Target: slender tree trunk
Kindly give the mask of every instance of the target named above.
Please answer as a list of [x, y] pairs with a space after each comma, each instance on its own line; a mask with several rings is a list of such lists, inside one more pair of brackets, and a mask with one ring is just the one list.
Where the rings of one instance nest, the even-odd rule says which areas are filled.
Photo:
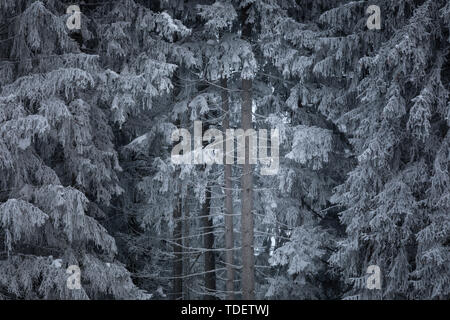
[[173, 217], [175, 224], [173, 234], [174, 241], [173, 250], [174, 255], [173, 268], [173, 286], [172, 299], [179, 300], [183, 298], [183, 282], [182, 280], [183, 268], [182, 229], [182, 223], [181, 219], [182, 215], [181, 197], [179, 194], [176, 205], [173, 212]]
[[[184, 248], [189, 248], [190, 246], [190, 217], [189, 204], [186, 198], [184, 208]], [[188, 275], [190, 271], [189, 268], [191, 255], [187, 252], [185, 252], [184, 255], [184, 276]], [[183, 298], [187, 300], [191, 299], [190, 298], [190, 294], [189, 287], [190, 282], [189, 278], [186, 278], [183, 282], [184, 286], [184, 290], [183, 292], [184, 296]]]
[[[177, 191], [176, 201], [173, 212], [174, 229], [173, 230], [173, 252], [174, 256], [173, 267], [173, 277], [172, 300], [182, 300], [183, 298], [183, 250], [182, 210], [182, 206], [181, 185], [176, 189], [176, 193]], [[176, 127], [180, 127], [181, 123], [181, 119], [177, 119], [175, 122]], [[175, 178], [179, 177], [180, 170], [178, 168], [175, 172]]]
[[[252, 166], [249, 162], [249, 139], [245, 138], [245, 163], [243, 166], [243, 173], [241, 179], [242, 194], [241, 199], [242, 203], [241, 222], [242, 244], [242, 289], [243, 299], [249, 300], [255, 298], [254, 261], [254, 234], [253, 205], [253, 187]], [[252, 128], [252, 79], [242, 79], [242, 94], [241, 121], [242, 129], [245, 131]], [[252, 25], [247, 22], [248, 14], [251, 4], [241, 10], [242, 38], [248, 42], [252, 35]]]
[[[243, 265], [242, 270], [242, 287], [243, 299], [254, 299], [254, 241], [254, 225], [252, 209], [253, 209], [253, 187], [252, 166], [249, 162], [249, 142], [246, 138], [245, 149], [245, 162], [241, 179], [242, 194], [241, 198], [242, 204], [241, 222], [242, 244], [242, 261]], [[242, 129], [245, 131], [252, 128], [252, 96], [251, 92], [252, 84], [252, 80], [248, 79], [242, 79], [242, 86], [243, 90], [242, 97], [242, 106], [241, 115]]]
[[204, 298], [206, 300], [215, 300], [214, 294], [216, 290], [215, 258], [215, 254], [212, 250], [214, 246], [214, 237], [213, 230], [214, 232], [213, 222], [210, 216], [211, 199], [211, 195], [210, 184], [207, 184], [205, 198], [205, 202], [202, 209], [202, 221], [204, 236], [203, 236], [205, 252], [204, 257], [205, 281], [205, 287], [208, 293], [212, 294], [206, 294]]
[[[224, 164], [225, 200], [225, 240], [226, 254], [225, 258], [227, 279], [226, 282], [227, 300], [234, 300], [234, 256], [234, 250], [233, 252], [234, 245], [233, 216], [232, 184], [232, 164], [226, 164], [226, 155], [224, 152]], [[221, 83], [223, 88], [222, 93], [222, 108], [224, 113], [223, 126], [223, 130], [226, 134], [226, 130], [230, 128], [229, 99], [229, 94], [227, 88], [227, 79], [223, 78]], [[227, 151], [226, 145], [226, 141], [224, 141], [224, 150]]]

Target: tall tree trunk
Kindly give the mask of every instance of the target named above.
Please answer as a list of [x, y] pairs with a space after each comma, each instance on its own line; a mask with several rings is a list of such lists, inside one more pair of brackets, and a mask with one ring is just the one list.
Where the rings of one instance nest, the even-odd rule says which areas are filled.
[[210, 216], [211, 199], [211, 195], [210, 184], [207, 184], [205, 198], [205, 202], [202, 209], [202, 221], [204, 236], [203, 236], [205, 252], [204, 257], [205, 281], [205, 287], [208, 293], [211, 293], [205, 295], [204, 300], [215, 300], [214, 294], [216, 290], [215, 258], [215, 254], [212, 250], [214, 246], [214, 233], [213, 222]]
[[[254, 235], [253, 206], [253, 187], [252, 166], [249, 160], [249, 138], [245, 138], [245, 162], [241, 179], [241, 184], [242, 192], [241, 199], [242, 203], [241, 222], [242, 244], [242, 289], [243, 299], [254, 299], [255, 282], [254, 277]], [[242, 129], [245, 131], [252, 128], [252, 79], [242, 79], [242, 94], [241, 121]], [[252, 32], [252, 25], [247, 23], [248, 14], [251, 4], [242, 9], [241, 21], [242, 25], [242, 37], [247, 41], [251, 38]]]
[[[173, 277], [172, 300], [182, 300], [183, 298], [183, 232], [182, 227], [183, 223], [182, 218], [182, 206], [181, 183], [177, 188], [176, 192], [177, 192], [176, 202], [174, 207], [173, 214], [174, 227], [173, 232], [173, 252], [174, 256], [173, 267]], [[175, 180], [179, 177], [180, 173], [180, 169], [175, 170]], [[177, 119], [175, 122], [175, 126], [179, 128], [181, 124], [181, 120]], [[176, 96], [178, 92], [174, 92], [175, 96]], [[177, 88], [176, 91], [180, 91]]]
[[181, 218], [182, 216], [181, 195], [178, 195], [177, 202], [173, 212], [173, 219], [175, 224], [173, 232], [174, 243], [173, 248], [174, 257], [173, 266], [173, 286], [172, 299], [177, 300], [181, 300], [183, 297], [183, 283], [182, 279], [183, 269], [183, 253], [182, 244], [183, 246], [182, 237], [182, 222]]
[[[252, 166], [249, 162], [249, 141], [246, 141], [245, 146], [245, 162], [241, 179], [242, 194], [241, 198], [242, 204], [241, 222], [242, 244], [242, 261], [243, 265], [242, 270], [242, 287], [243, 299], [254, 299], [254, 245], [254, 225], [252, 209], [253, 209], [253, 187]], [[251, 92], [252, 84], [252, 80], [248, 79], [242, 79], [242, 86], [243, 90], [242, 97], [242, 108], [241, 113], [242, 129], [245, 131], [252, 128], [252, 96]]]
[[[189, 204], [187, 199], [186, 199], [184, 204], [184, 208], [183, 213], [184, 211], [184, 248], [189, 248], [190, 246], [190, 217]], [[184, 275], [187, 276], [190, 272], [189, 268], [191, 255], [188, 253], [190, 249], [186, 249], [185, 253], [184, 254]], [[190, 298], [190, 292], [189, 288], [190, 282], [191, 282], [189, 278], [186, 278], [183, 282], [184, 287], [183, 296], [184, 299], [189, 300]]]
[[[226, 271], [227, 277], [226, 282], [227, 300], [234, 300], [234, 250], [233, 212], [232, 189], [232, 165], [226, 163], [226, 141], [224, 141], [224, 148], [225, 152], [223, 161], [225, 166], [224, 169], [225, 195], [225, 240], [226, 254], [225, 258], [226, 266]], [[227, 79], [223, 78], [221, 83], [223, 88], [222, 93], [222, 107], [224, 114], [223, 125], [223, 130], [226, 134], [226, 130], [230, 128], [229, 99], [229, 94], [227, 88]]]

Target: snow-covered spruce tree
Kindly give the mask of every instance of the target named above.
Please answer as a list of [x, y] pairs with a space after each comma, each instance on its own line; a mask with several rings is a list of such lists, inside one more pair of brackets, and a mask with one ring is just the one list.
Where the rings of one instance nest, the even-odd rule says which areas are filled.
[[[184, 76], [182, 69], [190, 68], [198, 62], [189, 46], [184, 43], [191, 31], [171, 15], [171, 7], [175, 2], [160, 2], [142, 3], [130, 1], [116, 4], [113, 9], [99, 19], [104, 22], [100, 28], [103, 35], [100, 47], [110, 53], [105, 55], [105, 61], [114, 76], [105, 84], [106, 100], [112, 101], [117, 123], [121, 128], [117, 128], [117, 137], [123, 147], [121, 151], [121, 161], [124, 172], [121, 176], [125, 191], [124, 195], [117, 200], [117, 211], [123, 211], [126, 215], [118, 215], [114, 223], [121, 250], [121, 257], [135, 276], [139, 286], [155, 293], [155, 298], [166, 298], [168, 292], [172, 292], [173, 271], [179, 274], [181, 258], [172, 256], [180, 247], [181, 235], [176, 235], [176, 242], [171, 235], [180, 231], [181, 221], [179, 214], [183, 212], [187, 198], [187, 186], [191, 178], [189, 171], [181, 172], [170, 162], [171, 133], [176, 129], [177, 115], [177, 97], [184, 94], [178, 89], [177, 79]], [[178, 280], [177, 286], [183, 282]]]
[[257, 264], [266, 268], [256, 271], [261, 297], [290, 299], [335, 298], [339, 288], [334, 276], [328, 273], [327, 260], [333, 250], [333, 241], [339, 232], [339, 227], [335, 210], [329, 206], [333, 187], [343, 182], [351, 160], [345, 155], [345, 149], [349, 147], [343, 136], [332, 123], [318, 111], [318, 105], [300, 99], [298, 92], [305, 87], [311, 76], [313, 59], [311, 55], [314, 47], [314, 35], [317, 31], [314, 20], [327, 3], [316, 2], [299, 6], [294, 3], [274, 3], [262, 1], [255, 3], [255, 17], [260, 31], [255, 41], [257, 45], [261, 68], [258, 72], [258, 94], [255, 98], [257, 109], [255, 117], [258, 128], [278, 128], [280, 132], [280, 172], [275, 176], [257, 176], [258, 192], [256, 199], [257, 223], [257, 235], [266, 235], [258, 240], [258, 244], [266, 249], [258, 252]]
[[[201, 79], [209, 85], [211, 90], [221, 95], [219, 110], [216, 114], [220, 115], [220, 121], [216, 126], [220, 127], [223, 133], [232, 128], [242, 127], [242, 119], [239, 115], [242, 107], [240, 90], [242, 79], [254, 74], [255, 68], [255, 60], [249, 43], [241, 38], [236, 31], [242, 28], [241, 22], [238, 15], [239, 7], [234, 7], [232, 2], [225, 1], [221, 2], [212, 2], [198, 6], [198, 12], [204, 22], [202, 48], [204, 65], [200, 73]], [[216, 220], [219, 226], [225, 226], [224, 236], [217, 239], [216, 246], [225, 249], [218, 256], [218, 270], [223, 266], [226, 272], [218, 272], [218, 279], [226, 281], [225, 286], [220, 286], [219, 297], [223, 296], [231, 300], [242, 291], [236, 289], [236, 267], [242, 259], [236, 256], [241, 250], [237, 250], [240, 237], [235, 237], [235, 224], [234, 213], [241, 211], [239, 207], [234, 208], [235, 204], [240, 204], [232, 200], [240, 193], [242, 202], [242, 192], [233, 188], [233, 180], [237, 180], [241, 173], [240, 167], [227, 163], [228, 156], [234, 157], [227, 148], [234, 141], [225, 141], [224, 146], [225, 153], [223, 158], [224, 170], [219, 171], [220, 176], [219, 185], [221, 190], [218, 204], [222, 207], [221, 216]], [[241, 279], [246, 271], [242, 270]], [[242, 250], [242, 257], [246, 255]]]
[[[233, 24], [237, 23], [237, 15], [230, 3], [199, 2], [192, 2], [179, 6], [174, 3], [165, 4], [165, 8], [175, 16], [180, 15], [184, 23], [194, 31], [182, 44], [195, 53], [196, 65], [181, 64], [175, 74], [175, 89], [171, 97], [164, 101], [170, 106], [164, 114], [168, 120], [179, 127], [187, 129], [192, 133], [195, 120], [203, 121], [205, 131], [208, 126], [220, 129], [223, 116], [221, 108], [221, 80], [230, 78], [230, 91], [237, 92], [236, 97], [230, 97], [231, 109], [240, 111], [240, 91], [236, 86], [240, 86], [242, 72], [249, 72], [253, 57], [249, 44], [230, 33]], [[195, 261], [199, 255], [210, 256], [211, 251], [218, 258], [216, 272], [218, 278], [224, 279], [225, 269], [222, 264], [225, 259], [222, 249], [225, 245], [222, 240], [223, 233], [221, 229], [223, 221], [223, 191], [222, 166], [185, 165], [181, 166], [173, 166], [170, 157], [170, 146], [166, 145], [158, 157], [154, 157], [155, 161], [149, 175], [142, 180], [142, 195], [149, 206], [163, 206], [165, 212], [171, 212], [178, 201], [176, 194], [181, 196], [183, 204], [183, 256], [194, 258], [192, 267], [185, 271], [183, 277], [184, 297], [200, 297], [212, 289], [200, 283], [200, 277], [211, 271]], [[145, 214], [149, 227], [162, 226], [157, 235], [164, 238], [166, 231], [174, 226], [173, 216], [164, 213], [165, 220], [161, 220], [160, 210]], [[200, 213], [205, 207], [208, 190], [212, 193], [209, 214], [210, 220], [214, 222], [214, 230], [206, 232], [205, 227], [198, 224]], [[215, 247], [211, 248], [210, 242], [202, 244], [200, 239], [208, 233], [218, 234]], [[146, 152], [145, 148], [139, 151], [139, 143], [147, 144], [146, 136], [129, 145], [133, 151]], [[213, 294], [220, 297], [225, 296], [225, 290], [220, 288], [224, 282], [216, 281], [219, 288]], [[236, 123], [236, 116], [232, 116], [231, 123]], [[171, 128], [167, 127], [166, 136], [171, 133]], [[174, 284], [179, 276], [172, 275]], [[171, 245], [175, 241], [166, 238]], [[164, 279], [170, 278], [166, 271]], [[158, 278], [154, 272], [151, 277]], [[187, 229], [192, 235], [186, 235]], [[200, 219], [205, 220], [204, 213]], [[168, 269], [161, 268], [162, 272]]]
[[[177, 126], [193, 131], [193, 121], [198, 120], [203, 121], [205, 125], [220, 128], [221, 120], [224, 116], [219, 97], [224, 90], [223, 79], [228, 79], [228, 85], [230, 94], [231, 116], [231, 125], [239, 128], [239, 114], [241, 102], [241, 86], [242, 78], [254, 74], [256, 65], [250, 44], [235, 34], [242, 27], [237, 13], [240, 9], [239, 3], [219, 2], [205, 2], [195, 6], [185, 5], [182, 10], [177, 6], [172, 8], [173, 12], [181, 11], [197, 14], [203, 19], [199, 20], [185, 17], [184, 21], [194, 31], [184, 44], [196, 53], [198, 63], [192, 67], [187, 66], [179, 68], [176, 73], [176, 88], [173, 100], [173, 110], [169, 111], [170, 117]], [[204, 193], [210, 181], [214, 181], [211, 185], [212, 190], [215, 185], [220, 187], [219, 192], [211, 202], [211, 208], [219, 208], [210, 211], [210, 216], [220, 216], [214, 219], [215, 227], [214, 234], [219, 234], [214, 251], [218, 252], [218, 278], [224, 279], [225, 274], [221, 264], [226, 260], [223, 256], [222, 248], [226, 246], [219, 231], [224, 219], [220, 217], [223, 212], [223, 179], [216, 180], [223, 174], [220, 166], [211, 168], [199, 166], [193, 166], [173, 167], [167, 151], [164, 158], [157, 159], [157, 174], [146, 179], [146, 188], [141, 188], [151, 196], [149, 201], [158, 205], [162, 203], [155, 195], [159, 187], [155, 181], [161, 181], [162, 185], [160, 195], [164, 200], [165, 208], [173, 208], [177, 200], [170, 194], [175, 190], [179, 190], [178, 183], [182, 185], [182, 198], [192, 205], [188, 209], [191, 215], [188, 224], [184, 224], [184, 230], [189, 226], [191, 233], [200, 226], [191, 223], [192, 216], [198, 211], [205, 201]], [[195, 257], [197, 251], [206, 254], [211, 248], [197, 249], [203, 245], [197, 241], [206, 232], [199, 232], [197, 239], [193, 238], [190, 246], [184, 245], [184, 256], [190, 255]], [[199, 264], [194, 264], [194, 268], [189, 273], [203, 275], [204, 269], [197, 269]], [[190, 288], [200, 293], [210, 289], [197, 285]], [[223, 296], [233, 290], [218, 289], [216, 296]], [[182, 281], [189, 279], [191, 275], [185, 274]], [[165, 173], [170, 172], [169, 176], [159, 173], [163, 168]], [[190, 190], [194, 190], [195, 197], [191, 196]], [[225, 252], [236, 250], [232, 247]], [[236, 173], [237, 179], [241, 173]], [[235, 264], [240, 264], [238, 259]], [[219, 281], [219, 286], [224, 283]]]
[[[80, 45], [71, 38], [66, 23], [68, 16], [64, 14], [68, 6], [61, 1], [2, 1], [0, 11], [7, 30], [1, 52], [0, 138], [1, 168], [0, 240], [2, 246], [0, 274], [0, 297], [33, 299], [144, 298], [145, 294], [136, 288], [124, 266], [115, 259], [117, 249], [115, 241], [98, 221], [106, 217], [102, 208], [107, 207], [113, 197], [122, 193], [117, 174], [121, 170], [113, 143], [113, 133], [109, 124], [110, 112], [103, 102], [101, 89], [109, 74], [101, 69], [98, 56], [80, 52]], [[68, 289], [66, 267], [76, 264], [81, 270], [81, 289]], [[90, 19], [84, 14], [81, 35], [86, 42], [94, 37], [95, 30], [88, 29]]]
[[[449, 297], [449, 195], [448, 175], [449, 163], [449, 147], [448, 120], [449, 106], [448, 49], [448, 1], [376, 1], [370, 3], [381, 6], [382, 30], [368, 30], [366, 26], [368, 2], [340, 2], [320, 16], [318, 25], [320, 32], [314, 42], [312, 72], [315, 78], [309, 79], [299, 95], [302, 100], [317, 104], [320, 111], [329, 117], [350, 139], [358, 164], [349, 174], [347, 181], [337, 189], [332, 201], [342, 206], [341, 221], [346, 227], [346, 236], [338, 245], [338, 250], [329, 260], [353, 287], [343, 295], [346, 299], [377, 298], [445, 299]], [[366, 289], [367, 268], [371, 265], [379, 265], [382, 275], [381, 291]]]
[[[291, 157], [282, 163], [280, 167], [290, 167], [287, 171], [282, 168], [278, 178], [260, 176], [258, 172], [260, 168], [254, 171], [257, 188], [253, 213], [255, 217], [256, 276], [258, 297], [264, 297], [268, 276], [281, 272], [283, 276], [273, 279], [268, 296], [285, 298], [290, 296], [299, 298], [333, 296], [333, 294], [323, 294], [331, 278], [325, 274], [326, 260], [330, 252], [329, 244], [331, 235], [326, 232], [328, 218], [316, 213], [326, 207], [332, 187], [343, 181], [342, 171], [333, 166], [328, 169], [320, 170], [329, 157], [340, 168], [345, 168], [346, 162], [341, 152], [328, 155], [333, 148], [343, 150], [342, 144], [332, 131], [333, 125], [312, 111], [307, 112], [287, 100], [292, 84], [287, 79], [298, 78], [302, 70], [299, 64], [292, 65], [291, 61], [284, 56], [289, 49], [293, 50], [293, 44], [283, 42], [284, 48], [277, 40], [281, 37], [290, 37], [290, 30], [285, 28], [290, 22], [286, 10], [296, 8], [293, 4], [282, 6], [268, 2], [260, 1], [247, 8], [250, 20], [258, 26], [255, 33], [250, 38], [242, 39], [235, 33], [242, 28], [241, 13], [246, 4], [237, 2], [216, 2], [199, 6], [201, 16], [206, 21], [204, 34], [197, 33], [195, 45], [200, 49], [194, 51], [204, 52], [198, 81], [206, 82], [203, 90], [211, 86], [222, 91], [228, 86], [233, 113], [232, 124], [239, 126], [240, 120], [239, 114], [241, 102], [241, 72], [247, 68], [255, 77], [253, 84], [254, 124], [255, 128], [271, 129], [278, 127], [282, 133], [283, 153], [289, 153]], [[302, 234], [304, 241], [310, 240], [308, 235], [317, 234], [314, 244], [318, 249], [318, 254], [306, 250], [294, 255], [287, 253], [291, 261], [282, 258], [283, 252], [281, 248], [272, 261], [273, 265], [283, 265], [269, 271], [269, 259], [274, 249], [282, 246], [293, 229], [303, 225], [305, 229], [298, 232]], [[301, 259], [308, 262], [308, 267], [301, 270], [295, 267]], [[264, 66], [260, 73], [256, 72], [255, 54], [260, 65]], [[295, 244], [299, 246], [310, 246], [312, 242], [302, 243], [293, 237]], [[293, 265], [291, 274], [286, 274], [290, 261]], [[238, 254], [235, 265], [240, 265], [242, 261]], [[189, 102], [185, 102], [183, 110], [188, 111]], [[234, 174], [237, 178], [242, 174], [236, 169]], [[223, 78], [228, 78], [227, 85], [224, 85]], [[272, 239], [276, 239], [275, 247], [272, 247]], [[215, 220], [218, 227], [222, 220]], [[257, 49], [254, 53], [250, 43]], [[328, 190], [326, 194], [317, 190]], [[270, 45], [277, 48], [270, 51]], [[204, 113], [209, 109], [205, 104]], [[227, 294], [232, 290], [226, 289]], [[293, 75], [287, 73], [292, 70]], [[333, 174], [336, 169], [339, 173]]]
[[[152, 163], [151, 169], [147, 171], [139, 184], [140, 196], [139, 202], [144, 201], [147, 209], [142, 218], [146, 227], [145, 235], [160, 239], [160, 259], [157, 270], [148, 266], [140, 273], [163, 288], [172, 291], [172, 298], [200, 298], [215, 296], [215, 267], [213, 261], [216, 255], [211, 236], [223, 235], [221, 230], [211, 230], [214, 215], [215, 227], [220, 226], [221, 201], [217, 181], [221, 173], [221, 168], [201, 165], [176, 165], [172, 163], [170, 151], [173, 146], [170, 139], [175, 127], [186, 129], [192, 133], [194, 121], [203, 121], [203, 133], [211, 126], [220, 127], [220, 96], [216, 87], [206, 82], [215, 81], [221, 72], [213, 67], [215, 57], [212, 43], [207, 44], [210, 32], [198, 15], [201, 11], [195, 2], [186, 3], [180, 6], [175, 3], [164, 3], [164, 9], [176, 17], [180, 17], [194, 32], [182, 42], [187, 52], [193, 52], [194, 63], [181, 63], [176, 71], [173, 82], [175, 87], [171, 96], [164, 100], [165, 110], [161, 115], [170, 125], [159, 131], [160, 136], [143, 135], [124, 149], [128, 152], [145, 154]], [[162, 136], [166, 137], [161, 145], [160, 154], [147, 155], [148, 138], [154, 139]], [[168, 262], [173, 264], [174, 272], [169, 273]], [[175, 256], [169, 260], [172, 245]], [[181, 215], [177, 206], [181, 200]], [[172, 281], [160, 281], [161, 277]], [[158, 210], [148, 210], [148, 208], [158, 208]]]
[[[203, 47], [205, 64], [201, 73], [201, 78], [221, 93], [223, 108], [219, 114], [223, 114], [222, 128], [224, 132], [228, 128], [240, 128], [245, 130], [253, 126], [252, 121], [252, 111], [253, 101], [251, 88], [257, 69], [257, 64], [250, 40], [251, 34], [250, 20], [246, 18], [250, 9], [251, 3], [236, 1], [223, 1], [219, 2], [212, 2], [199, 6], [199, 14], [205, 22], [204, 32], [206, 36]], [[243, 298], [252, 298], [254, 294], [254, 230], [253, 187], [252, 182], [253, 170], [251, 164], [245, 164], [241, 170], [240, 166], [226, 166], [224, 172], [224, 179], [221, 183], [225, 199], [224, 219], [225, 227], [225, 239], [223, 243], [225, 248], [226, 285], [224, 293], [230, 298], [234, 298], [235, 288], [234, 283], [239, 280], [241, 290], [236, 292], [242, 294]], [[241, 185], [235, 194], [239, 197], [235, 211], [233, 202], [232, 180], [241, 180]], [[240, 227], [235, 230], [233, 220], [234, 212], [240, 212]], [[242, 265], [242, 271], [237, 275], [241, 278], [236, 280], [234, 270], [236, 265]], [[241, 253], [234, 255], [235, 248], [242, 248], [235, 253]], [[241, 237], [234, 237], [235, 231]]]

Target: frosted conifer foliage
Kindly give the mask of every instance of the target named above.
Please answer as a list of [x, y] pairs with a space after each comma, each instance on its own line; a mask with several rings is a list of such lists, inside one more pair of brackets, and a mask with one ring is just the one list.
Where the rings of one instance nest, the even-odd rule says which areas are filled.
[[[79, 1], [80, 15], [67, 13], [68, 0], [1, 0], [0, 9], [0, 299], [429, 299], [444, 300], [450, 298], [450, 173], [450, 0], [395, 1], [293, 0], [157, 0]], [[186, 145], [182, 156], [198, 160], [211, 144], [240, 129], [267, 130], [267, 151], [260, 143], [258, 155], [274, 155], [272, 129], [279, 134], [277, 174], [261, 175], [262, 163], [174, 163], [171, 153], [178, 142]], [[366, 282], [370, 268], [380, 270], [380, 287], [371, 288]], [[369, 5], [380, 8], [380, 26], [370, 25]], [[67, 24], [74, 17], [80, 24]]]

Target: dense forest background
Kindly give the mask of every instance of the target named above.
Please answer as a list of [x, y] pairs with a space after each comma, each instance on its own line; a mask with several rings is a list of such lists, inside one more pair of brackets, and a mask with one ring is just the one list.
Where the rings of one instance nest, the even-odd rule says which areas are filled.
[[[337, 0], [122, 0], [116, 1], [0, 0], [0, 299], [450, 299], [450, 97], [450, 0], [381, 0], [359, 1]], [[194, 121], [202, 121], [203, 132], [210, 128], [279, 129], [279, 171], [274, 175], [262, 175], [259, 164], [220, 164], [176, 165], [171, 161], [172, 134], [177, 127], [194, 131]], [[369, 265], [380, 268], [381, 288], [366, 287]], [[381, 28], [367, 28], [371, 4], [380, 7]], [[67, 285], [75, 265], [79, 273], [81, 287]], [[82, 14], [67, 13], [69, 5], [78, 5]], [[79, 18], [80, 28], [70, 28], [74, 18]]]

